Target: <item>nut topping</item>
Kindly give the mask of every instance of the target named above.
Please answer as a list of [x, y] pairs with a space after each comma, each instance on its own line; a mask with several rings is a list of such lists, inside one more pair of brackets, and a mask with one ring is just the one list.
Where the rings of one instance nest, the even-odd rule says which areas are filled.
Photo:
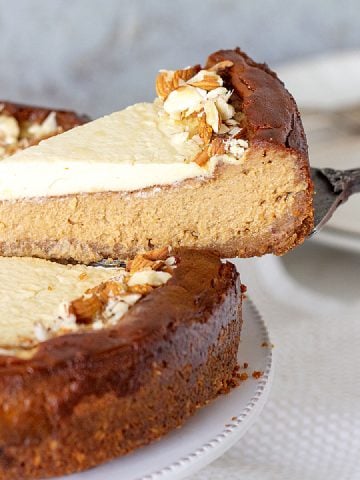
[[[55, 336], [87, 330], [97, 330], [115, 325], [125, 315], [128, 310], [142, 298], [163, 285], [170, 279], [176, 266], [176, 258], [172, 256], [168, 246], [138, 255], [127, 264], [127, 268], [109, 280], [85, 291], [82, 296], [69, 302], [64, 302], [59, 306], [58, 315], [51, 329], [45, 329], [41, 323], [36, 325], [35, 336], [40, 342]], [[83, 281], [82, 273], [79, 277], [79, 282]]]
[[190, 85], [208, 91], [215, 89], [223, 85], [223, 81], [221, 77], [216, 73], [211, 71], [202, 70], [186, 82]]
[[210, 71], [212, 71], [218, 73], [227, 69], [228, 68], [230, 68], [234, 65], [232, 61], [228, 60], [224, 60], [213, 65], [213, 66], [207, 69]]
[[0, 160], [14, 154], [19, 150], [21, 150], [38, 143], [42, 140], [61, 132], [63, 130], [57, 125], [56, 112], [50, 112], [50, 113], [41, 124], [25, 122], [19, 123], [16, 118], [6, 113], [0, 113]]
[[212, 127], [207, 123], [206, 119], [206, 115], [204, 112], [199, 118], [199, 129], [198, 133], [206, 146], [210, 143], [212, 137], [213, 131]]
[[189, 67], [185, 69], [173, 71], [160, 71], [156, 79], [156, 92], [159, 97], [163, 100], [165, 100], [171, 92], [175, 90], [180, 86], [182, 81], [184, 83], [195, 75], [200, 70], [200, 66], [198, 65], [193, 67]]
[[218, 63], [207, 69], [201, 69], [197, 66], [183, 70], [174, 71], [161, 71], [157, 78], [156, 87], [158, 95], [163, 101], [164, 112], [174, 121], [184, 126], [184, 132], [177, 135], [175, 140], [184, 142], [191, 141], [203, 149], [191, 160], [204, 168], [208, 162], [214, 155], [224, 155], [222, 160], [231, 163], [239, 161], [248, 145], [240, 145], [232, 141], [241, 131], [240, 123], [241, 111], [235, 111], [234, 105], [229, 103], [233, 92], [224, 86], [224, 81], [220, 74], [233, 66], [233, 62], [227, 60]]

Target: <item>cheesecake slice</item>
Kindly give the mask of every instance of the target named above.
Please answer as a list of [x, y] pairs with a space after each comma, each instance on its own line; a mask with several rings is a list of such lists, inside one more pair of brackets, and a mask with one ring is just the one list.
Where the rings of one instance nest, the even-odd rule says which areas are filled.
[[0, 162], [0, 254], [71, 260], [87, 263], [110, 257], [128, 258], [145, 249], [153, 249], [165, 244], [217, 250], [222, 257], [246, 257], [268, 253], [282, 254], [302, 242], [311, 231], [313, 226], [312, 191], [305, 134], [295, 102], [276, 75], [264, 65], [255, 63], [240, 49], [215, 52], [202, 69], [199, 65], [176, 71], [160, 71], [156, 81], [157, 99], [152, 103], [140, 103], [43, 141], [38, 145], [16, 153]]
[[213, 252], [181, 249], [173, 251], [163, 248], [136, 257], [123, 268], [107, 268], [78, 265], [63, 265], [36, 258], [0, 258], [0, 439], [0, 479], [9, 480], [46, 478], [84, 470], [148, 444], [181, 425], [199, 408], [237, 384], [242, 379], [237, 372], [237, 354], [242, 323], [241, 313], [242, 287], [234, 265], [222, 262]]

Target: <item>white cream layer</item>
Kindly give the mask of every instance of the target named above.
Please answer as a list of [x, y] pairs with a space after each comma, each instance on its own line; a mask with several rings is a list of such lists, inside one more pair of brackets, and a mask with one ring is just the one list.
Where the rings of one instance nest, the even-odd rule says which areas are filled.
[[59, 308], [64, 301], [70, 301], [82, 295], [86, 290], [119, 274], [123, 269], [110, 269], [94, 267], [89, 267], [82, 265], [63, 265], [35, 258], [13, 258], [0, 257], [0, 352], [5, 345], [14, 348], [34, 342], [38, 343], [35, 333], [35, 326], [40, 323], [46, 328], [52, 326], [59, 313]]
[[191, 161], [200, 150], [198, 143], [188, 138], [185, 125], [181, 122], [169, 118], [164, 112], [160, 100], [153, 103], [140, 103], [43, 141], [38, 145], [19, 152], [0, 162], [0, 199], [5, 200], [24, 198], [65, 195], [75, 193], [114, 191], [132, 191], [156, 185], [172, 184], [189, 178], [212, 175], [217, 161], [208, 162], [207, 166], [202, 167]]

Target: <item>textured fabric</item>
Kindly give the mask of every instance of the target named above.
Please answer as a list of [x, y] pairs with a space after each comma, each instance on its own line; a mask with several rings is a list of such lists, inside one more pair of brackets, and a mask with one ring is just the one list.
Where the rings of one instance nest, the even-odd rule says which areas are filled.
[[314, 245], [310, 244], [286, 257], [286, 261], [269, 256], [260, 259], [238, 260], [243, 280], [248, 286], [248, 292], [265, 320], [274, 344], [275, 376], [269, 400], [262, 414], [255, 424], [236, 445], [222, 457], [191, 478], [195, 480], [237, 479], [244, 480], [360, 480], [360, 373], [360, 257]]

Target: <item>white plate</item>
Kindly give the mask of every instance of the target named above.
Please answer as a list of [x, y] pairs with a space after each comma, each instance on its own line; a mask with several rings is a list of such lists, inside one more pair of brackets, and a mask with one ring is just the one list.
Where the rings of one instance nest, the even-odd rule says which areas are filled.
[[[303, 113], [302, 117], [309, 144], [310, 161], [313, 166], [343, 169], [360, 167], [360, 125], [356, 133], [347, 131], [335, 122], [328, 122], [325, 116], [310, 114], [309, 110], [321, 109], [326, 110], [342, 109], [352, 105], [360, 104], [360, 51], [351, 51], [310, 58], [277, 68], [279, 76], [296, 99], [299, 106]], [[346, 249], [360, 252], [360, 194], [352, 196], [347, 203], [340, 207], [323, 231], [313, 237], [314, 240]]]
[[[138, 480], [177, 480], [197, 471], [217, 458], [233, 445], [247, 430], [261, 412], [269, 393], [273, 370], [271, 348], [262, 346], [265, 341], [270, 346], [268, 333], [264, 323], [251, 301], [247, 300], [244, 304], [244, 309], [243, 313], [244, 323], [238, 358], [239, 364], [248, 363], [249, 379], [243, 382], [229, 394], [221, 396], [209, 405], [201, 409], [179, 430], [172, 432], [156, 443], [142, 448], [127, 456], [85, 472], [64, 477], [63, 480], [101, 480], [105, 479]], [[251, 374], [254, 370], [264, 372], [263, 376], [257, 380], [251, 378]]]

